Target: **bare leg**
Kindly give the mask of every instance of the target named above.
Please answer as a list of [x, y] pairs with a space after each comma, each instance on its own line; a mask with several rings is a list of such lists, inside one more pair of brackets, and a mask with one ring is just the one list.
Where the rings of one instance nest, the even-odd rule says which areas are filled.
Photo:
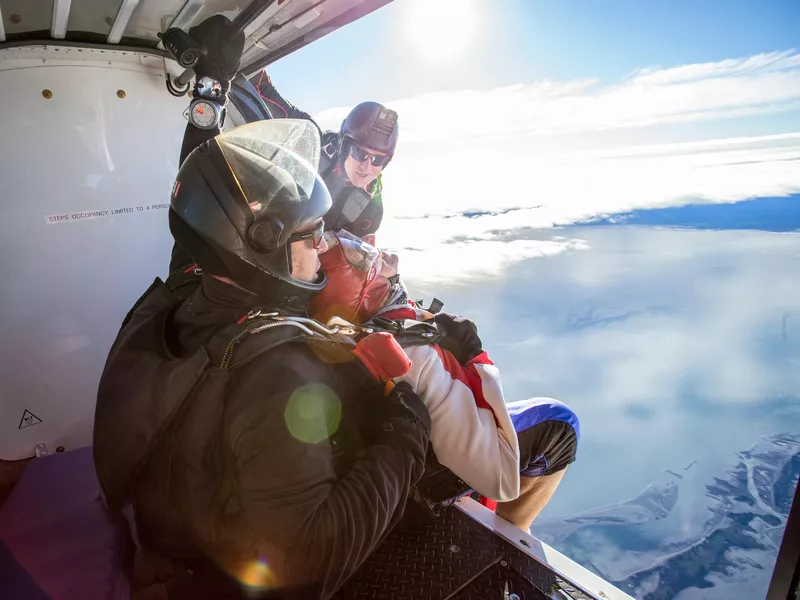
[[518, 498], [509, 502], [499, 503], [496, 510], [497, 514], [518, 527], [524, 531], [528, 531], [535, 519], [549, 501], [563, 478], [567, 468], [555, 473], [540, 477], [521, 477], [520, 486], [521, 493]]

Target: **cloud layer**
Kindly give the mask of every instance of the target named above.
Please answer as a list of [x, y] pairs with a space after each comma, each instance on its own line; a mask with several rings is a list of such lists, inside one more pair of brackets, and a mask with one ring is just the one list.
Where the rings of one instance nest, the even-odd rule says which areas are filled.
[[504, 279], [463, 289], [432, 284], [412, 289], [417, 294], [440, 297], [448, 310], [467, 315], [478, 323], [483, 343], [502, 372], [504, 393], [509, 401], [532, 396], [553, 396], [570, 403], [580, 415], [583, 435], [580, 456], [552, 510], [563, 514], [621, 500], [638, 492], [662, 469], [687, 464], [697, 456], [713, 460], [728, 457], [763, 434], [798, 431], [800, 415], [796, 397], [800, 391], [800, 282], [793, 275], [798, 253], [797, 235], [743, 231], [708, 231], [584, 228], [580, 232], [593, 251], [548, 257], [509, 269]]

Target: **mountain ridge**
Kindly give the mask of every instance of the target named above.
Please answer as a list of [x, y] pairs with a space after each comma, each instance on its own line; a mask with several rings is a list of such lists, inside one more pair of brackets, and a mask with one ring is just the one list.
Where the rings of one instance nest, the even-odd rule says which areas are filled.
[[712, 600], [762, 598], [767, 588], [800, 471], [800, 436], [786, 433], [763, 437], [749, 449], [736, 453], [733, 464], [720, 475], [718, 466], [697, 459], [681, 470], [664, 470], [660, 478], [646, 486], [639, 494], [625, 501], [564, 518], [538, 520], [533, 529], [535, 535], [634, 596], [643, 600]]

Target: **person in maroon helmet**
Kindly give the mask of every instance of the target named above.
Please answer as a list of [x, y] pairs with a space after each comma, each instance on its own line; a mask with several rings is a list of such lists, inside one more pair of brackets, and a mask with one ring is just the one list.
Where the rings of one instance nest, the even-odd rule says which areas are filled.
[[[368, 101], [356, 105], [344, 120], [338, 132], [332, 131], [322, 132], [322, 154], [318, 171], [332, 194], [333, 206], [325, 218], [326, 230], [337, 231], [343, 229], [359, 237], [376, 232], [380, 226], [383, 215], [382, 185], [381, 176], [383, 170], [393, 158], [398, 140], [397, 113], [379, 103]], [[310, 115], [294, 106], [279, 94], [266, 72], [262, 72], [250, 79], [275, 118], [302, 118], [314, 122]]]

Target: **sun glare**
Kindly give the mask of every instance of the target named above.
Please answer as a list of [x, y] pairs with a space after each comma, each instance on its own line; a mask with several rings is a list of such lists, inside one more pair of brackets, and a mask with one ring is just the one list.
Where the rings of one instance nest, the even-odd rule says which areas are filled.
[[426, 61], [435, 62], [451, 61], [468, 51], [477, 29], [476, 5], [474, 0], [408, 0], [409, 4], [407, 27], [408, 35], [414, 48]]

